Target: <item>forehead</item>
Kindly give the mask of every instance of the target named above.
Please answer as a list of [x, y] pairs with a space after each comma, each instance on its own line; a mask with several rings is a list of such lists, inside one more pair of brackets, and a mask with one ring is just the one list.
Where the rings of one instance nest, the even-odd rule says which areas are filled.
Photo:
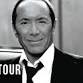
[[27, 1], [23, 1], [18, 7], [16, 13], [17, 11], [17, 15], [23, 15], [21, 14], [25, 15], [29, 16], [27, 15], [32, 16], [33, 16], [37, 15], [37, 17], [39, 13], [39, 15], [42, 14], [40, 15], [45, 15], [49, 14], [49, 9], [46, 3], [42, 1], [38, 0], [40, 1], [34, 0], [25, 0]]

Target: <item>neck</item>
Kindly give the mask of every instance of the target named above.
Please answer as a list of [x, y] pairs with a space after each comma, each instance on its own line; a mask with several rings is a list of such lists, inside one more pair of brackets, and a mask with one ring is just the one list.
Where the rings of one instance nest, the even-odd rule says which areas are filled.
[[[34, 62], [38, 60], [45, 52], [48, 48], [44, 51], [44, 52], [36, 54], [33, 54], [29, 52], [26, 50], [25, 51], [27, 59], [33, 64], [34, 64]], [[51, 43], [49, 46], [50, 48]]]
[[39, 59], [39, 57], [34, 57], [28, 53], [26, 53], [26, 55], [29, 61], [30, 61], [33, 65], [35, 61]]
[[28, 52], [25, 52], [28, 60], [33, 64], [34, 64], [34, 62], [38, 60], [44, 53], [45, 51], [44, 52], [36, 54], [32, 54]]

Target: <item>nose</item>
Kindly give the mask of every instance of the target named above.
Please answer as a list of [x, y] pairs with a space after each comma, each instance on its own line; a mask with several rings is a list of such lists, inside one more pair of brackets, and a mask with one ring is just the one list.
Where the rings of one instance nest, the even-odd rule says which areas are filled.
[[30, 35], [33, 36], [37, 36], [39, 33], [39, 31], [36, 23], [34, 22], [33, 21], [31, 28]]

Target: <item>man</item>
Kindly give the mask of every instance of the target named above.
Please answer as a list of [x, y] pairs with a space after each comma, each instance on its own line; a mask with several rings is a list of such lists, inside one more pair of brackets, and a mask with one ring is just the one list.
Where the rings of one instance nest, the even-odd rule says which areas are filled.
[[[12, 17], [13, 27], [15, 31], [17, 37], [20, 43], [24, 50], [24, 53], [20, 56], [17, 58], [11, 60], [3, 61], [3, 63], [9, 62], [8, 63], [8, 64], [13, 63], [17, 64], [17, 63], [21, 64], [22, 68], [21, 70], [22, 74], [20, 75], [15, 76], [15, 75], [6, 75], [1, 77], [1, 81], [0, 83], [9, 82], [28, 83], [81, 83], [83, 82], [82, 77], [82, 72], [81, 72], [83, 68], [82, 69], [83, 59], [78, 56], [67, 54], [62, 52], [55, 47], [53, 43], [53, 34], [55, 27], [55, 16], [53, 8], [51, 4], [48, 0], [20, 0], [16, 5], [13, 11]], [[38, 65], [41, 61], [41, 65], [42, 63], [41, 69], [38, 70], [32, 77], [33, 78], [27, 78], [30, 76], [28, 76], [30, 72], [27, 73], [27, 71], [29, 68], [27, 70], [26, 66], [28, 66], [32, 67], [36, 69]], [[32, 72], [34, 72], [33, 70]], [[7, 81], [4, 81], [5, 80]]]

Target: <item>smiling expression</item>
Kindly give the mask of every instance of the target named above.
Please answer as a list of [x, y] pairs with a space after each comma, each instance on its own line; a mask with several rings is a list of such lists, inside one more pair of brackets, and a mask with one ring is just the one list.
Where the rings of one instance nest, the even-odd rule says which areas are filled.
[[17, 31], [18, 35], [18, 37], [19, 41], [24, 48], [28, 50], [28, 52], [32, 53], [33, 54], [39, 54], [43, 52], [51, 45], [52, 41], [53, 31], [52, 22], [50, 17], [49, 10], [48, 6], [42, 1], [34, 2], [35, 1], [31, 2], [32, 1], [24, 3], [23, 3], [18, 6], [17, 11], [16, 26]]

